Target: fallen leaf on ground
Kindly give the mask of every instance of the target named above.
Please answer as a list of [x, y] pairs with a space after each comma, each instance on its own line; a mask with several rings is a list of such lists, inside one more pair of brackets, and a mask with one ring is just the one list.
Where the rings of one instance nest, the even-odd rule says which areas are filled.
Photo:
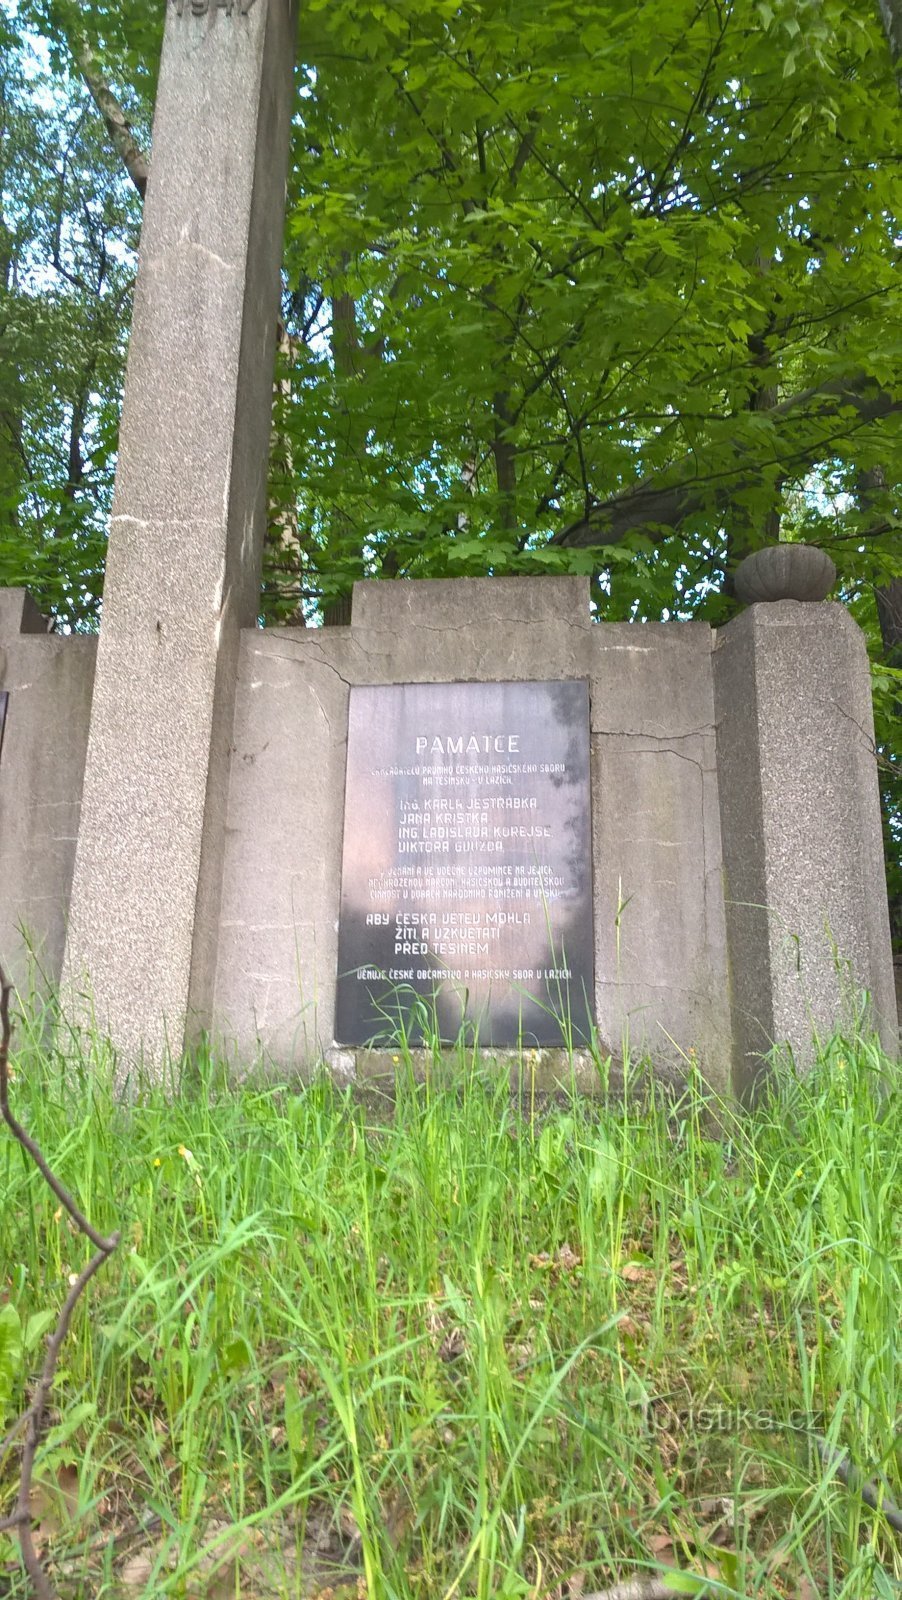
[[618, 1332], [626, 1337], [637, 1338], [641, 1331], [640, 1325], [630, 1315], [622, 1315], [618, 1322]]
[[32, 1485], [29, 1497], [29, 1509], [31, 1514], [35, 1539], [39, 1548], [58, 1537], [61, 1531], [75, 1520], [78, 1511], [79, 1497], [78, 1470], [73, 1466], [64, 1464], [59, 1467], [54, 1475], [55, 1481], [45, 1480]]
[[122, 1586], [129, 1589], [139, 1589], [144, 1587], [149, 1580], [153, 1569], [153, 1561], [147, 1553], [139, 1553], [129, 1558], [122, 1567], [119, 1577]]
[[621, 1269], [620, 1275], [626, 1282], [637, 1283], [648, 1283], [656, 1281], [655, 1269], [637, 1262], [627, 1262]]

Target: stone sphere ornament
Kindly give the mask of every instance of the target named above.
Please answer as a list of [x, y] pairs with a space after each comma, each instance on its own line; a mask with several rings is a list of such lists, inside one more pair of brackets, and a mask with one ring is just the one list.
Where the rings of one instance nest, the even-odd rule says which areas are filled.
[[734, 593], [744, 605], [785, 600], [823, 602], [836, 582], [836, 567], [830, 556], [817, 547], [798, 543], [782, 543], [763, 548], [746, 557], [737, 568], [734, 577]]

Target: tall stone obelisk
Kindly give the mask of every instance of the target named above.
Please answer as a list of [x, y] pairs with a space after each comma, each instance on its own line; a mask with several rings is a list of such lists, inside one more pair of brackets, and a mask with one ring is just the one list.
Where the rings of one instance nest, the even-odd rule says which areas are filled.
[[210, 1018], [213, 935], [220, 892], [225, 793], [239, 631], [255, 622], [266, 508], [266, 479], [295, 54], [296, 0], [168, 0], [128, 362], [99, 646], [63, 986], [67, 1006], [92, 1007], [98, 1025], [129, 1060], [142, 1053], [156, 1063]]

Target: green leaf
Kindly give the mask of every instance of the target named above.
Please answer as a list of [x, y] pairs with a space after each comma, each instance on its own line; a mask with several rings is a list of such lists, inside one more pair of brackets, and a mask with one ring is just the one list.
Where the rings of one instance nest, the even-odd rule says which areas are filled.
[[10, 1302], [0, 1307], [0, 1422], [4, 1422], [9, 1412], [9, 1404], [17, 1384], [23, 1374], [23, 1344], [21, 1323], [17, 1310]]
[[226, 1341], [220, 1353], [220, 1363], [223, 1373], [230, 1375], [246, 1370], [254, 1364], [255, 1358], [253, 1349], [246, 1337], [242, 1334], [236, 1333]]
[[60, 1422], [50, 1429], [46, 1435], [42, 1449], [42, 1456], [63, 1450], [80, 1427], [95, 1417], [97, 1408], [94, 1402], [82, 1401], [61, 1417]]
[[39, 1344], [56, 1321], [56, 1314], [52, 1311], [46, 1309], [35, 1313], [30, 1316], [26, 1325], [23, 1344], [25, 1352], [30, 1354]]
[[686, 1572], [678, 1571], [674, 1569], [662, 1570], [661, 1577], [664, 1587], [676, 1594], [691, 1595], [709, 1595], [711, 1591], [711, 1583], [709, 1579]]

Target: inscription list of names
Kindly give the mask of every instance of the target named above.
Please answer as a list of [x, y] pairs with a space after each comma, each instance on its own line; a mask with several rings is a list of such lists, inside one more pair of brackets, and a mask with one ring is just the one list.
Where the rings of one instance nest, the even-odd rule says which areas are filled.
[[487, 1045], [545, 1045], [584, 1040], [590, 1028], [593, 964], [587, 686], [582, 680], [532, 683], [394, 685], [351, 689], [341, 904], [336, 1039], [345, 1044], [387, 1040], [400, 1027], [416, 1042], [433, 1027], [443, 1039], [454, 1039], [464, 1024]]

